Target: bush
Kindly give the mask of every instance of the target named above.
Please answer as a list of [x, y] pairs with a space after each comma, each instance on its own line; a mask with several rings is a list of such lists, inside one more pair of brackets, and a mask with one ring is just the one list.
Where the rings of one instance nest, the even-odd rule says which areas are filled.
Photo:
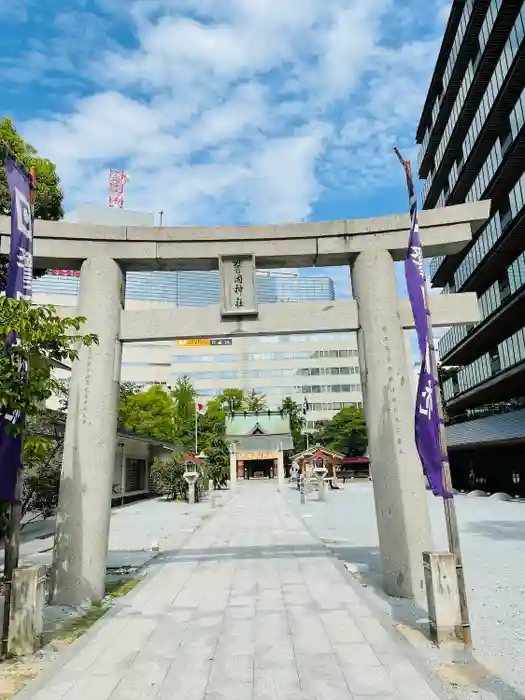
[[229, 465], [219, 464], [214, 464], [208, 466], [208, 478], [213, 480], [214, 488], [219, 490], [227, 485], [229, 477]]
[[33, 520], [41, 518], [45, 519], [54, 515], [58, 504], [59, 490], [61, 469], [59, 464], [55, 462], [49, 463], [42, 463], [27, 470], [24, 475], [22, 500], [23, 514], [33, 514]]
[[[58, 434], [56, 422], [45, 423], [45, 414], [41, 414], [37, 419], [33, 418], [28, 421], [31, 432], [25, 440], [23, 457], [24, 467], [21, 503], [22, 509], [22, 529], [31, 522], [50, 517], [55, 514], [58, 503], [61, 468], [63, 437]], [[1, 503], [0, 508], [0, 537], [4, 537], [7, 532], [10, 511], [9, 504]], [[25, 517], [31, 515], [29, 520]]]
[[178, 496], [183, 498], [185, 481], [183, 475], [185, 470], [183, 464], [175, 457], [173, 456], [167, 459], [155, 459], [151, 468], [151, 478], [156, 491], [160, 494], [165, 496], [169, 500], [175, 500]]
[[[183, 500], [188, 500], [189, 487], [184, 477], [186, 469], [184, 461], [179, 457], [173, 456], [168, 459], [156, 459], [151, 468], [151, 477], [156, 491], [170, 500], [176, 500], [178, 496]], [[198, 478], [195, 483], [195, 502], [200, 501], [207, 488], [210, 477], [206, 465], [200, 465]]]

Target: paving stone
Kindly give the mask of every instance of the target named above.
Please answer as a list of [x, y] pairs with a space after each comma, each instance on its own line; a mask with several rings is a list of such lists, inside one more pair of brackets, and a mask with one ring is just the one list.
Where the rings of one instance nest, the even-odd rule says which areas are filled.
[[301, 687], [306, 698], [311, 698], [317, 700], [349, 700], [353, 698], [344, 675], [333, 654], [297, 654], [296, 659]]
[[121, 679], [121, 672], [117, 672], [106, 675], [99, 675], [87, 674], [81, 677], [79, 681], [63, 696], [63, 700], [86, 700], [87, 697], [90, 700], [108, 700]]
[[109, 697], [109, 700], [140, 700], [153, 700], [157, 695], [170, 667], [170, 661], [165, 659], [161, 660], [160, 659], [137, 662], [127, 674], [123, 676], [119, 683]]
[[313, 539], [270, 483], [240, 484], [233, 498], [172, 554], [163, 554], [161, 568], [143, 583], [127, 604], [124, 598], [117, 614], [98, 623], [98, 630], [43, 686], [20, 700], [173, 700], [355, 700], [359, 698], [391, 700], [405, 696], [413, 700], [435, 700], [436, 696], [413, 665], [405, 658], [396, 642], [370, 613], [325, 548]]
[[344, 662], [342, 666], [343, 673], [350, 689], [353, 695], [370, 695], [395, 694], [398, 689], [392, 678], [382, 666], [364, 665], [358, 663]]
[[273, 700], [278, 700], [296, 697], [301, 691], [301, 687], [297, 667], [293, 656], [288, 658], [275, 659], [271, 661], [267, 659], [261, 660], [256, 657], [256, 661], [254, 669], [254, 679], [253, 690], [254, 698], [260, 699], [265, 698], [270, 698]]

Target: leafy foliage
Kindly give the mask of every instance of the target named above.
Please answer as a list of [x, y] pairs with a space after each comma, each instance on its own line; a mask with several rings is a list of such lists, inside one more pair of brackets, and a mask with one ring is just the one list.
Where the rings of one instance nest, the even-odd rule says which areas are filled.
[[[196, 408], [195, 403], [196, 393], [189, 378], [185, 376], [178, 379], [172, 391], [171, 396], [173, 404], [172, 414], [174, 419], [174, 441], [179, 444], [189, 449], [194, 449], [195, 437], [195, 412]], [[198, 423], [202, 422], [202, 416], [197, 416]]]
[[4, 292], [7, 286], [8, 264], [8, 257], [0, 254], [0, 292]]
[[[78, 348], [82, 345], [89, 346], [99, 341], [94, 334], [81, 334], [80, 329], [85, 320], [83, 317], [63, 318], [57, 315], [55, 307], [49, 305], [37, 306], [25, 301], [0, 297], [0, 347], [5, 348], [0, 355], [0, 406], [8, 407], [11, 412], [18, 411], [30, 417], [35, 414], [53, 393], [61, 390], [61, 382], [51, 375], [54, 363], [67, 361], [71, 362], [78, 358]], [[12, 338], [12, 334], [16, 335], [16, 344], [7, 347], [8, 340]], [[19, 426], [11, 428], [14, 432], [19, 432], [25, 428]], [[29, 367], [29, 372], [25, 372], [25, 367]]]
[[[63, 197], [59, 178], [56, 172], [56, 166], [49, 160], [39, 157], [34, 147], [19, 135], [12, 120], [4, 117], [0, 122], [0, 143], [6, 146], [27, 169], [34, 167], [36, 171], [35, 212], [35, 217], [39, 219], [52, 220], [60, 220], [63, 216], [63, 209], [62, 205]], [[9, 215], [11, 210], [11, 201], [4, 164], [0, 162], [0, 215]]]
[[[134, 391], [122, 397], [120, 414], [122, 425], [127, 429], [181, 446], [190, 453], [195, 451], [195, 401], [196, 393], [188, 377], [182, 377], [177, 382], [170, 394], [161, 385], [155, 385], [145, 392], [139, 393]], [[229, 453], [225, 438], [225, 417], [232, 394], [218, 397], [208, 404], [207, 415], [197, 415], [198, 425], [198, 449], [205, 452], [208, 458], [202, 462], [202, 478], [196, 483], [196, 493], [206, 487], [209, 479], [213, 479], [216, 488], [224, 487], [229, 477]], [[170, 498], [187, 497], [187, 485], [182, 476], [184, 470], [178, 464], [177, 457], [170, 460], [157, 460], [152, 471], [152, 477], [157, 488]], [[239, 398], [235, 393], [235, 401]]]
[[63, 443], [63, 418], [58, 412], [42, 409], [31, 418], [28, 427], [28, 433], [24, 445], [23, 463], [25, 467], [22, 497], [22, 517], [32, 514], [31, 520], [25, 520], [24, 526], [33, 520], [52, 516], [57, 508], [58, 500]]
[[267, 403], [265, 394], [260, 394], [253, 388], [246, 396], [244, 399], [244, 408], [249, 411], [260, 411], [266, 408]]
[[[53, 362], [75, 361], [80, 346], [96, 343], [98, 339], [92, 334], [80, 334], [83, 317], [62, 318], [57, 315], [54, 306], [35, 306], [26, 301], [21, 301], [0, 297], [0, 347], [4, 348], [0, 355], [0, 407], [6, 407], [11, 414], [16, 411], [26, 415], [25, 423], [16, 425], [8, 424], [8, 429], [14, 434], [22, 434], [24, 447], [23, 462], [26, 468], [22, 496], [22, 513], [45, 517], [53, 512], [57, 502], [60, 470], [62, 438], [56, 423], [50, 425], [50, 413], [40, 408], [53, 393], [64, 391], [63, 383], [52, 375]], [[0, 504], [0, 529], [4, 533], [8, 511], [7, 504]], [[17, 343], [8, 347], [7, 342], [13, 338], [12, 333], [16, 336]], [[29, 372], [24, 371], [27, 365]]]
[[[164, 458], [159, 458], [155, 460], [151, 468], [151, 476], [155, 489], [169, 500], [188, 500], [189, 487], [187, 482], [184, 477], [186, 467], [185, 463], [187, 455], [171, 455], [168, 459]], [[199, 470], [199, 476], [195, 483], [195, 500], [199, 501], [206, 490], [210, 476], [206, 464], [201, 463]]]
[[306, 439], [304, 433], [306, 422], [302, 412], [302, 407], [289, 396], [283, 399], [282, 405], [282, 409], [287, 412], [290, 418], [290, 423], [291, 433], [294, 444], [294, 450], [299, 451], [306, 447]]
[[169, 500], [175, 500], [179, 497], [185, 497], [185, 481], [183, 477], [185, 469], [180, 457], [174, 455], [167, 459], [156, 458], [151, 468], [151, 478], [154, 486], [157, 492], [165, 496]]
[[174, 406], [172, 398], [161, 385], [154, 385], [145, 392], [129, 393], [122, 397], [119, 410], [121, 424], [128, 430], [143, 434], [159, 440], [173, 442], [175, 437]]
[[244, 406], [245, 398], [244, 393], [241, 389], [232, 389], [226, 389], [213, 400], [217, 403], [224, 412], [233, 411], [240, 411]]
[[[22, 511], [22, 529], [35, 520], [52, 516], [57, 508], [62, 458], [64, 418], [59, 412], [44, 409], [40, 409], [27, 420], [28, 421], [23, 453], [24, 475], [21, 501]], [[0, 537], [6, 531], [9, 512], [8, 504], [0, 503]]]
[[[25, 439], [23, 456], [24, 474], [22, 497], [22, 529], [35, 520], [51, 517], [55, 513], [58, 503], [65, 423], [65, 416], [68, 400], [68, 384], [62, 380], [57, 394], [61, 410], [56, 411], [41, 407], [28, 419], [27, 432]], [[138, 386], [130, 382], [126, 382], [120, 385], [121, 402], [127, 396], [138, 391]], [[0, 504], [0, 537], [7, 523], [8, 508], [6, 504]], [[4, 528], [2, 524], [2, 513], [5, 513]]]
[[212, 479], [214, 483], [214, 488], [219, 489], [225, 486], [229, 478], [229, 451], [225, 436], [225, 424], [224, 420], [216, 422], [213, 418], [206, 416], [207, 420], [204, 424], [199, 440], [200, 447], [206, 455], [203, 465], [207, 473], [207, 479]]
[[363, 456], [366, 451], [367, 445], [367, 434], [365, 421], [362, 409], [355, 407], [347, 407], [341, 409], [332, 419], [330, 422], [320, 428], [313, 437], [313, 441], [342, 454], [348, 457], [356, 457]]

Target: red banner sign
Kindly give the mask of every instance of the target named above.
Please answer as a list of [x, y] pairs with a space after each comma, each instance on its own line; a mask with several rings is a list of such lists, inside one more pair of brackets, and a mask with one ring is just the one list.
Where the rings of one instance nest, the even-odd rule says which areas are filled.
[[49, 273], [56, 276], [66, 276], [79, 277], [80, 275], [80, 271], [70, 270], [64, 270], [52, 269], [47, 271], [49, 272]]

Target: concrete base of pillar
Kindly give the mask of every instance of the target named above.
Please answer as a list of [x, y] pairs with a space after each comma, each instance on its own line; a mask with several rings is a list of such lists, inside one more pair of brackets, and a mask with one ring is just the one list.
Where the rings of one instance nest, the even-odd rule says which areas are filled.
[[320, 502], [325, 502], [326, 500], [326, 483], [325, 481], [322, 477], [319, 481], [319, 485], [318, 498]]
[[10, 615], [8, 650], [11, 655], [18, 656], [33, 654], [42, 644], [43, 626], [43, 612], [45, 600], [46, 570], [45, 566], [30, 566], [16, 569], [13, 576]]
[[189, 484], [188, 491], [188, 500], [190, 505], [195, 504], [195, 484], [193, 483], [194, 484]]
[[456, 567], [456, 560], [454, 554], [447, 552], [428, 552], [423, 552], [423, 562], [430, 628], [430, 634], [433, 641], [439, 645], [450, 643], [463, 642], [463, 633]]

